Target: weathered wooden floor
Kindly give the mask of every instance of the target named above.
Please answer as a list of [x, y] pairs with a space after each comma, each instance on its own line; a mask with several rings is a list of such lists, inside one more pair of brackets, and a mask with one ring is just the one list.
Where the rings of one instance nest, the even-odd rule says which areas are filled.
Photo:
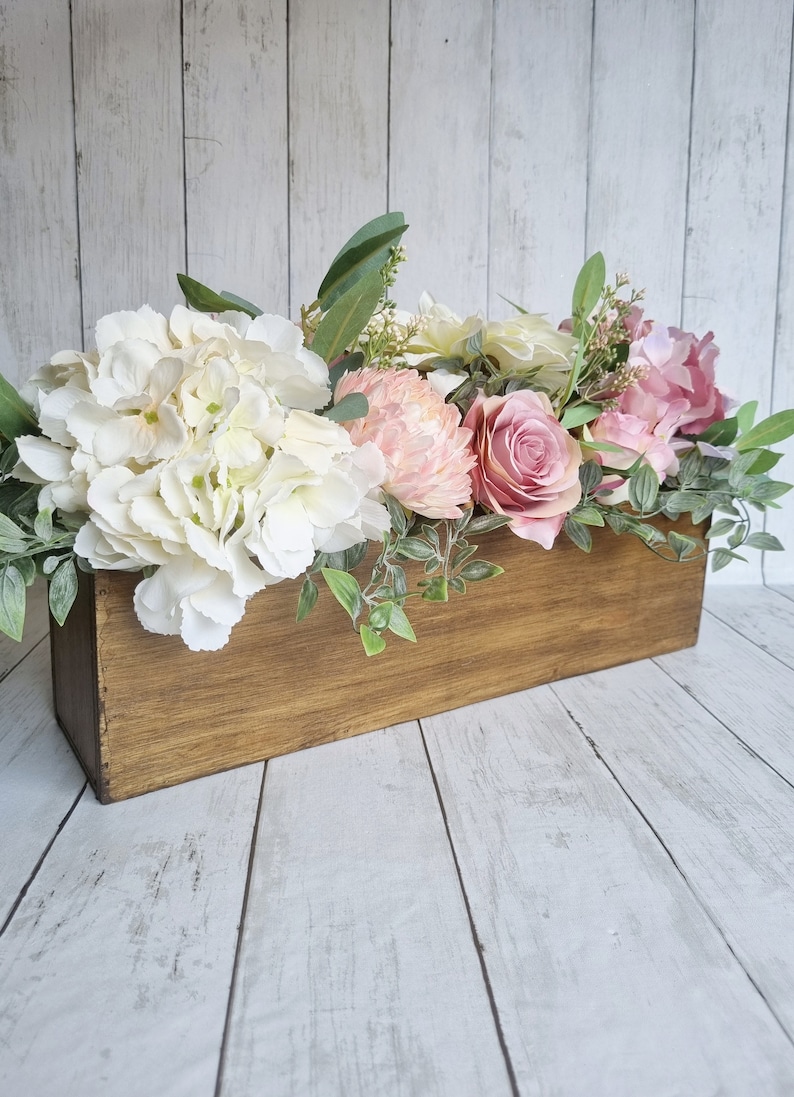
[[41, 606], [32, 616], [27, 642], [0, 648], [0, 1090], [7, 1097], [393, 1097], [511, 1097], [791, 1097], [794, 1083], [794, 591], [723, 587], [709, 593], [697, 649], [565, 682], [260, 764], [110, 807], [98, 806], [52, 717], [46, 622]]

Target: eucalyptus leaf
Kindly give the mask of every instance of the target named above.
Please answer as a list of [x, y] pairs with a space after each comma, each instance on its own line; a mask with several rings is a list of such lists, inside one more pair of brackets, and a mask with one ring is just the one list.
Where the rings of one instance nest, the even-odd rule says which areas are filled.
[[383, 284], [378, 271], [372, 271], [359, 280], [355, 285], [335, 301], [329, 311], [324, 314], [315, 333], [311, 349], [328, 363], [338, 358], [359, 335], [375, 311], [382, 295]]
[[359, 633], [364, 650], [367, 656], [377, 655], [385, 649], [386, 645], [385, 639], [366, 625], [362, 625], [360, 629]]
[[570, 430], [581, 425], [591, 422], [601, 414], [603, 409], [599, 405], [587, 403], [569, 406], [564, 411], [560, 421], [561, 425], [566, 429]]
[[350, 354], [334, 364], [329, 370], [328, 375], [330, 388], [332, 393], [335, 391], [336, 386], [341, 378], [345, 373], [355, 371], [361, 368], [364, 363], [364, 356], [362, 352], [358, 351]]
[[238, 303], [240, 299], [234, 300], [216, 292], [186, 274], [177, 273], [177, 279], [188, 304], [196, 310], [203, 313], [221, 313], [227, 311], [235, 311], [244, 312], [254, 320], [258, 314], [255, 310], [255, 306], [249, 306]]
[[393, 211], [370, 220], [355, 233], [343, 246], [335, 257], [319, 288], [317, 295], [321, 307], [326, 310], [359, 280], [368, 273], [377, 272], [388, 261], [390, 248], [397, 243], [407, 228], [402, 211]]
[[21, 435], [30, 434], [38, 435], [40, 431], [37, 419], [32, 409], [22, 398], [15, 388], [0, 373], [0, 434], [11, 442]]
[[751, 451], [756, 453], [756, 459], [752, 464], [748, 470], [748, 475], [757, 475], [765, 473], [771, 470], [782, 458], [784, 454], [766, 449]]
[[0, 571], [0, 630], [16, 641], [21, 641], [24, 627], [26, 603], [26, 592], [24, 578], [14, 564], [7, 564]]
[[740, 452], [765, 447], [781, 441], [794, 434], [794, 408], [777, 412], [754, 426], [737, 441], [736, 447]]
[[703, 441], [715, 446], [720, 446], [729, 445], [733, 443], [737, 435], [739, 427], [738, 422], [736, 417], [731, 417], [713, 423], [703, 432], [697, 436], [698, 441]]
[[596, 252], [585, 262], [578, 275], [575, 283], [572, 300], [572, 314], [575, 319], [585, 320], [597, 306], [604, 288], [606, 277], [606, 272], [604, 256], [601, 252]]
[[355, 392], [347, 395], [338, 403], [328, 408], [321, 414], [326, 418], [335, 422], [344, 422], [364, 418], [369, 410], [369, 402], [366, 396], [361, 393]]
[[263, 310], [249, 301], [227, 290], [222, 290], [220, 295], [222, 299], [237, 307], [237, 311], [242, 311], [255, 318], [259, 316], [263, 315]]

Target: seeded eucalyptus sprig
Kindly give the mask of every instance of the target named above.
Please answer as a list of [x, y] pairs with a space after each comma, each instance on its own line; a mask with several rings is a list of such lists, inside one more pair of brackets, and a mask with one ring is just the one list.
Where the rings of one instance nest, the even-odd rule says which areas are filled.
[[[333, 595], [348, 614], [367, 655], [379, 654], [386, 646], [385, 632], [389, 632], [415, 643], [416, 637], [405, 611], [405, 603], [410, 597], [432, 602], [447, 602], [451, 591], [465, 595], [468, 582], [479, 582], [502, 574], [504, 569], [486, 560], [473, 560], [477, 547], [468, 539], [507, 524], [510, 519], [501, 515], [490, 514], [476, 515], [470, 508], [457, 520], [444, 519], [433, 521], [406, 512], [393, 498], [385, 496], [393, 528], [384, 536], [381, 550], [364, 586], [351, 572], [363, 562], [368, 546], [364, 543], [342, 552], [331, 554], [318, 553], [302, 585], [296, 619], [300, 622], [310, 613], [317, 601], [318, 589], [314, 576], [320, 574]], [[424, 564], [424, 576], [410, 591], [404, 565], [408, 560]]]

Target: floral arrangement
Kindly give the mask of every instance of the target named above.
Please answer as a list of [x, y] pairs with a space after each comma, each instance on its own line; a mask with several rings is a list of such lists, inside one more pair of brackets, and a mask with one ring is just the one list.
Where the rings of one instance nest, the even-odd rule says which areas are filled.
[[[754, 425], [755, 401], [733, 410], [713, 375], [718, 352], [710, 333], [701, 337], [646, 319], [624, 276], [607, 286], [603, 256], [596, 254], [584, 265], [574, 287], [571, 317], [558, 327], [521, 309], [505, 322], [459, 316], [425, 295], [415, 316], [398, 311], [388, 295], [403, 257], [403, 215], [392, 212], [365, 225], [343, 247], [298, 324], [179, 275], [188, 306], [176, 306], [167, 319], [146, 306], [99, 319], [95, 351], [57, 353], [19, 393], [0, 377], [0, 629], [21, 638], [26, 590], [38, 572], [48, 577], [51, 613], [62, 624], [77, 593], [77, 568], [140, 571], [133, 604], [142, 625], [153, 633], [178, 634], [193, 651], [222, 648], [252, 595], [283, 579], [301, 580], [296, 619], [311, 613], [322, 581], [349, 615], [368, 655], [383, 650], [387, 633], [415, 641], [406, 610], [413, 598], [441, 603], [503, 570], [477, 556], [476, 539], [501, 525], [549, 550], [561, 532], [587, 553], [594, 525], [640, 538], [655, 554], [683, 562], [710, 552], [715, 570], [741, 557], [740, 548], [781, 549], [771, 534], [752, 530], [748, 507], [763, 512], [791, 487], [768, 476], [780, 455], [768, 447], [794, 433], [794, 411], [782, 411]], [[661, 527], [655, 520], [689, 514], [695, 527], [719, 513], [702, 538]], [[420, 561], [424, 576], [409, 590], [405, 562]]]

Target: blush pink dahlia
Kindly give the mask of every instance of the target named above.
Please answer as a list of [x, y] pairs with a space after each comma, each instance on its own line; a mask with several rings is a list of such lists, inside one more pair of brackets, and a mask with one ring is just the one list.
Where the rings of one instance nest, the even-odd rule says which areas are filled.
[[577, 441], [559, 424], [547, 395], [529, 390], [518, 390], [507, 395], [487, 397], [478, 394], [463, 423], [474, 431], [474, 448], [478, 462], [473, 474], [475, 499], [494, 511], [512, 517], [511, 528], [517, 535], [550, 550], [567, 514], [582, 498], [578, 472], [581, 462], [581, 451]]
[[413, 369], [382, 369], [367, 367], [343, 376], [336, 387], [335, 402], [354, 392], [364, 393], [370, 404], [367, 416], [344, 424], [356, 446], [372, 441], [384, 456], [388, 468], [383, 488], [408, 509], [432, 519], [460, 517], [462, 506], [471, 501], [471, 471], [476, 461], [470, 447], [471, 431], [461, 426], [460, 411], [453, 405], [448, 405], [419, 372]]

